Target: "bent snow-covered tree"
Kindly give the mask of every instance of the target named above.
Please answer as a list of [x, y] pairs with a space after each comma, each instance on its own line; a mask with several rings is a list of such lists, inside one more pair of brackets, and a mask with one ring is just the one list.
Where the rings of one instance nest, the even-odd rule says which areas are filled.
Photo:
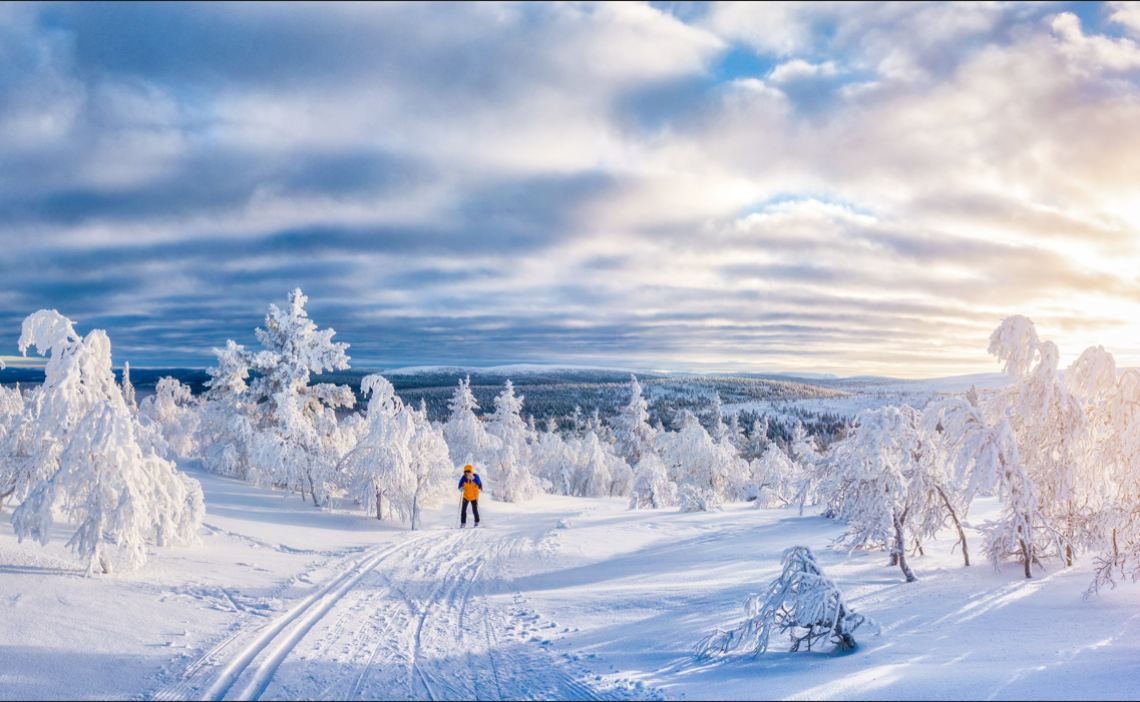
[[798, 651], [802, 645], [808, 650], [817, 645], [830, 643], [840, 650], [849, 650], [857, 646], [853, 634], [863, 623], [874, 624], [865, 617], [852, 611], [834, 581], [826, 575], [807, 546], [797, 546], [784, 551], [781, 575], [771, 583], [764, 595], [752, 595], [746, 599], [744, 606], [746, 618], [737, 628], [729, 631], [719, 630], [701, 640], [697, 647], [698, 657], [705, 658], [723, 655], [738, 649], [751, 651], [756, 656], [768, 650], [772, 634], [787, 631], [791, 640], [791, 651]]
[[833, 517], [847, 522], [848, 527], [839, 544], [848, 549], [890, 548], [892, 565], [898, 565], [909, 583], [916, 579], [906, 560], [907, 545], [911, 543], [920, 554], [922, 540], [932, 538], [951, 520], [957, 527], [964, 553], [967, 545], [958, 515], [956, 494], [940, 472], [934, 437], [923, 428], [921, 413], [908, 406], [899, 407], [890, 406], [859, 412], [851, 435], [833, 446], [830, 458], [831, 472], [819, 487], [834, 511]]
[[22, 353], [33, 345], [42, 354], [51, 354], [30, 420], [31, 435], [28, 476], [37, 480], [13, 515], [12, 522], [21, 541], [28, 536], [46, 545], [50, 540], [57, 511], [78, 526], [68, 545], [88, 562], [88, 572], [110, 573], [116, 563], [132, 568], [142, 565], [146, 560], [145, 544], [186, 545], [195, 543], [204, 512], [200, 484], [177, 471], [173, 463], [150, 452], [144, 453], [135, 439], [136, 422], [111, 371], [110, 341], [102, 330], [95, 330], [82, 339], [74, 330], [72, 322], [55, 311], [41, 310], [25, 319], [19, 345]]
[[996, 491], [1004, 504], [999, 519], [980, 527], [987, 539], [983, 550], [996, 568], [1008, 556], [1021, 560], [1026, 578], [1032, 577], [1032, 567], [1048, 556], [1060, 556], [1070, 563], [1074, 549], [1085, 540], [1080, 532], [1080, 506], [1092, 490], [1083, 458], [1090, 425], [1080, 400], [1067, 388], [1058, 371], [1058, 349], [1051, 341], [1039, 341], [1033, 322], [1023, 316], [1012, 316], [1003, 321], [991, 337], [989, 351], [1004, 363], [1004, 372], [1014, 384], [994, 394], [984, 403], [975, 397], [949, 400], [928, 410], [932, 420], [942, 427], [943, 453], [954, 478], [963, 488], [967, 505], [976, 493]]

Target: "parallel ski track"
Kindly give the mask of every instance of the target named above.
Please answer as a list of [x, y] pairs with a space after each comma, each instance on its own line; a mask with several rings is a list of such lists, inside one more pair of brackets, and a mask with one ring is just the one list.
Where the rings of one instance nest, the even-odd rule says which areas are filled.
[[[258, 700], [271, 687], [272, 696], [356, 699], [366, 697], [449, 699], [564, 698], [601, 699], [624, 697], [618, 690], [596, 691], [583, 671], [556, 658], [548, 650], [505, 633], [513, 615], [487, 601], [486, 576], [494, 580], [494, 566], [524, 552], [526, 537], [451, 530], [410, 536], [393, 545], [371, 549], [284, 614], [263, 625], [252, 640], [223, 664], [216, 661], [253, 632], [247, 627], [225, 639], [183, 672], [183, 682], [157, 693], [160, 699], [184, 699], [195, 692], [189, 681], [218, 671], [202, 700]], [[317, 651], [360, 651], [344, 664], [353, 673], [326, 679], [320, 692], [303, 688], [328, 674], [296, 680], [294, 672], [279, 682], [273, 679], [281, 665], [319, 623], [321, 636], [297, 652], [301, 655], [314, 646]], [[357, 590], [358, 595], [345, 599], [370, 574], [377, 579], [376, 589]], [[392, 568], [377, 569], [378, 565], [400, 553]], [[363, 663], [363, 669], [355, 675], [355, 666]], [[338, 616], [329, 617], [335, 606]]]
[[[382, 561], [432, 535], [425, 534], [417, 537], [409, 537], [392, 546], [378, 548], [332, 579], [281, 616], [264, 626], [260, 634], [222, 668], [217, 678], [203, 696], [203, 700], [221, 700], [230, 694], [241, 676], [248, 670], [258, 656], [275, 643], [277, 644], [268, 657], [261, 662], [252, 678], [239, 695], [237, 699], [254, 700], [259, 698], [282, 661], [319, 619], [356, 584]], [[244, 631], [240, 632], [216, 647], [211, 653], [229, 645]]]

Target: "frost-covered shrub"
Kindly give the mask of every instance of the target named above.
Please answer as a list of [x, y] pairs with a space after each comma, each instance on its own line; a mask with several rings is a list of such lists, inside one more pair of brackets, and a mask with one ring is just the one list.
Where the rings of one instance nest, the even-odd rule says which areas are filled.
[[711, 511], [720, 507], [724, 502], [714, 489], [687, 483], [681, 485], [677, 491], [677, 503], [682, 512]]
[[756, 488], [756, 507], [784, 507], [790, 505], [795, 500], [796, 489], [800, 482], [800, 475], [797, 467], [780, 447], [774, 443], [769, 443], [759, 458], [749, 463], [752, 479], [752, 483]]
[[654, 452], [646, 452], [638, 463], [635, 471], [631, 490], [630, 509], [643, 508], [657, 509], [677, 505], [677, 488], [675, 484], [668, 480], [666, 468], [659, 457]]
[[71, 321], [54, 311], [41, 310], [25, 319], [19, 345], [22, 352], [34, 345], [41, 354], [52, 353], [29, 420], [29, 440], [25, 476], [37, 480], [13, 515], [12, 522], [21, 541], [28, 536], [45, 544], [50, 540], [56, 514], [61, 513], [78, 526], [68, 545], [88, 562], [88, 573], [110, 573], [116, 563], [132, 569], [146, 562], [145, 544], [182, 545], [195, 544], [204, 511], [200, 484], [177, 471], [173, 463], [141, 449], [135, 437], [138, 426], [111, 371], [110, 341], [102, 330], [95, 330], [82, 339], [75, 333]]
[[755, 656], [767, 651], [772, 634], [786, 632], [790, 635], [791, 651], [830, 643], [840, 650], [849, 650], [857, 646], [853, 634], [864, 623], [873, 625], [872, 621], [854, 612], [847, 606], [842, 593], [833, 580], [825, 575], [808, 546], [797, 546], [784, 551], [781, 575], [771, 583], [763, 596], [753, 595], [747, 598], [744, 605], [746, 618], [736, 629], [729, 631], [719, 630], [701, 640], [696, 648], [698, 656], [704, 658], [722, 655], [738, 649], [751, 651]]
[[[139, 413], [156, 422], [160, 428], [162, 436], [175, 456], [194, 456], [197, 452], [196, 437], [201, 419], [200, 414], [200, 403], [193, 395], [190, 388], [172, 377], [164, 377], [157, 382], [155, 394], [144, 399], [139, 406]], [[125, 371], [124, 379], [130, 381]]]

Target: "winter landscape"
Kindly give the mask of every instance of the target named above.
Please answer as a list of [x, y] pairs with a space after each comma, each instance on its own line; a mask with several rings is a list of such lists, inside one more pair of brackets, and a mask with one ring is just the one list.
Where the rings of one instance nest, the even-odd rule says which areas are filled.
[[1140, 3], [1076, 3], [72, 4], [0, 4], [0, 610], [0, 699], [1137, 699], [1140, 690], [1140, 278], [1140, 172]]

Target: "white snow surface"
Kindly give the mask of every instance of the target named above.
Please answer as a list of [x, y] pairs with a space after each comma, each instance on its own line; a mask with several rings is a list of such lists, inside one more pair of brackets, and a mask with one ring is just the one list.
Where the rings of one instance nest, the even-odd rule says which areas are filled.
[[[1044, 575], [1026, 581], [1016, 563], [999, 572], [985, 564], [964, 568], [949, 533], [909, 560], [919, 580], [908, 585], [882, 552], [841, 553], [826, 548], [844, 526], [817, 516], [736, 503], [707, 513], [628, 509], [626, 500], [543, 496], [517, 505], [481, 500], [484, 528], [455, 530], [455, 504], [426, 514], [422, 531], [376, 520], [343, 503], [323, 512], [297, 498], [197, 470], [185, 460], [181, 467], [202, 482], [207, 507], [202, 548], [152, 549], [146, 566], [139, 572], [83, 578], [83, 567], [64, 549], [65, 526], [47, 548], [18, 543], [8, 527], [0, 533], [0, 698], [11, 699], [92, 698], [225, 699], [504, 699], [724, 699], [1137, 698], [1140, 675], [1140, 585], [1124, 585], [1085, 602], [1081, 597], [1092, 576], [1088, 557], [1067, 570], [1052, 562]], [[879, 622], [859, 630], [855, 652], [789, 652], [780, 640], [763, 656], [735, 655], [709, 662], [693, 658], [694, 644], [715, 628], [734, 628], [743, 617], [742, 602], [777, 577], [784, 548], [810, 545], [853, 609]], [[981, 500], [969, 516], [975, 525], [998, 512], [993, 500]], [[967, 530], [975, 559], [982, 549], [978, 532]]]

